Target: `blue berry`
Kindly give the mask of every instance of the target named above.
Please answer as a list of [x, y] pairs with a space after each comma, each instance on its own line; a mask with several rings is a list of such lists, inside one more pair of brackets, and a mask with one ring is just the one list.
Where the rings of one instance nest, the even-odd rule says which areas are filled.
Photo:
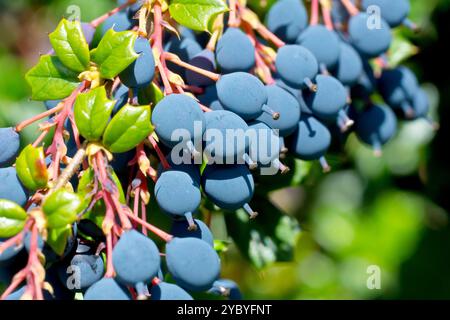
[[404, 22], [408, 15], [410, 10], [410, 5], [409, 0], [394, 0], [396, 1], [388, 0], [362, 0], [362, 7], [365, 11], [371, 6], [376, 6], [383, 19], [392, 27], [396, 27], [400, 25]]
[[124, 287], [116, 282], [113, 278], [103, 278], [95, 283], [88, 289], [84, 295], [84, 300], [131, 300], [131, 296], [126, 287]]
[[391, 107], [396, 109], [400, 109], [409, 117], [413, 117], [414, 110], [412, 109], [411, 102], [419, 89], [419, 85], [417, 79], [410, 69], [404, 67], [400, 67], [395, 69], [384, 70], [378, 81], [378, 85], [379, 91], [386, 103]]
[[160, 282], [159, 284], [153, 285], [150, 292], [151, 294], [151, 300], [193, 300], [193, 298], [183, 289], [177, 285], [164, 282]]
[[172, 225], [171, 231], [170, 233], [174, 236], [180, 238], [192, 237], [200, 239], [204, 241], [214, 247], [214, 239], [212, 234], [207, 225], [203, 222], [201, 220], [195, 219], [194, 222], [197, 227], [196, 230], [191, 230], [193, 231], [188, 230], [189, 226], [188, 222], [184, 220], [175, 220]]
[[231, 210], [236, 210], [240, 208], [244, 208], [250, 216], [254, 217], [257, 213], [252, 210], [251, 209], [248, 204], [254, 193], [254, 182], [253, 177], [249, 170], [245, 165], [236, 164], [234, 165], [207, 165], [202, 174], [202, 184], [204, 192], [213, 203], [222, 209]]
[[340, 50], [339, 39], [337, 35], [334, 31], [328, 29], [322, 25], [309, 26], [304, 32], [302, 32], [299, 36], [296, 42], [311, 51], [311, 52], [316, 58], [319, 64], [323, 64], [326, 68], [331, 69], [337, 64], [339, 58]]
[[355, 84], [361, 76], [363, 72], [363, 66], [362, 59], [353, 47], [346, 43], [342, 42], [340, 44], [340, 51], [338, 63], [333, 71], [336, 77], [343, 85], [347, 86], [351, 86]]
[[90, 23], [81, 23], [82, 30], [87, 43], [90, 45], [94, 37], [96, 30]]
[[197, 181], [186, 172], [173, 170], [169, 170], [162, 173], [158, 179], [155, 186], [155, 197], [159, 206], [164, 212], [174, 216], [184, 216], [188, 221], [191, 230], [196, 228], [192, 216], [199, 206], [201, 199], [201, 192]]
[[207, 292], [218, 295], [227, 297], [231, 300], [242, 300], [242, 294], [238, 286], [234, 281], [227, 279], [220, 279], [216, 281], [215, 281], [212, 288]]
[[53, 109], [55, 107], [62, 101], [60, 100], [48, 100], [43, 102], [45, 103], [44, 104], [47, 110]]
[[1, 152], [0, 157], [0, 167], [5, 167], [11, 165], [15, 160], [18, 154], [20, 146], [20, 137], [18, 133], [11, 127], [6, 128], [0, 128], [0, 148]]
[[320, 161], [325, 171], [329, 169], [324, 157], [331, 143], [331, 135], [328, 128], [311, 115], [303, 114], [298, 126], [297, 132], [293, 134], [293, 138], [289, 149], [299, 158], [303, 160], [320, 160]]
[[126, 10], [124, 11], [120, 11], [114, 14], [105, 20], [101, 26], [101, 35], [103, 36], [108, 30], [112, 28], [114, 31], [119, 32], [129, 30], [134, 26], [136, 25], [136, 21], [133, 21], [129, 16], [127, 11]]
[[223, 106], [222, 105], [219, 100], [217, 93], [217, 89], [215, 84], [212, 85], [208, 86], [207, 86], [202, 94], [198, 96], [199, 101], [204, 105], [208, 107], [213, 110], [224, 110]]
[[[77, 291], [86, 289], [103, 277], [104, 269], [104, 264], [102, 258], [93, 254], [75, 254], [69, 261], [58, 266], [58, 275], [61, 282], [70, 289]], [[79, 277], [78, 282], [72, 283], [70, 277]]]
[[[181, 60], [186, 62], [192, 59], [199, 53], [202, 51], [202, 47], [198, 44], [194, 38], [187, 37], [183, 37], [179, 40], [176, 36], [172, 36], [165, 46], [164, 50], [176, 54]], [[167, 65], [171, 71], [176, 73], [180, 75], [185, 75], [185, 70], [181, 67], [169, 61], [168, 60]]]
[[282, 0], [274, 3], [268, 12], [266, 20], [268, 29], [284, 41], [288, 43], [294, 43], [301, 32], [307, 27], [308, 21], [307, 13], [305, 7], [301, 1], [297, 0]]
[[427, 94], [423, 89], [419, 89], [416, 93], [413, 99], [412, 105], [414, 112], [414, 116], [416, 119], [419, 118], [427, 118], [427, 117], [429, 110], [430, 105], [429, 104], [429, 99]]
[[[389, 25], [382, 18], [369, 16], [367, 13], [360, 13], [350, 18], [349, 29], [350, 40], [354, 47], [364, 56], [368, 58], [376, 57], [387, 51], [391, 43], [392, 39], [391, 31]], [[380, 25], [370, 25], [370, 21], [379, 19]]]
[[[197, 101], [185, 94], [172, 94], [163, 98], [155, 107], [152, 114], [152, 123], [155, 127], [155, 131], [162, 142], [169, 147], [173, 147], [179, 143], [184, 142], [191, 153], [195, 150], [192, 141], [201, 141], [205, 125], [205, 118], [201, 109]], [[178, 131], [182, 136], [174, 137], [171, 136]], [[194, 130], [196, 124], [201, 126], [201, 130]]]
[[160, 265], [160, 258], [158, 248], [152, 240], [135, 230], [130, 230], [123, 233], [113, 250], [112, 257], [114, 268], [118, 281], [126, 285], [135, 285], [139, 283], [145, 283], [150, 281], [157, 275]]
[[155, 63], [151, 46], [148, 39], [142, 37], [138, 37], [135, 42], [134, 47], [135, 52], [140, 56], [124, 70], [119, 74], [119, 78], [123, 84], [130, 88], [136, 89], [145, 87], [149, 85], [153, 79], [155, 72]]
[[166, 262], [169, 271], [178, 285], [185, 289], [193, 291], [204, 291], [210, 288], [214, 282], [219, 277], [220, 271], [220, 259], [215, 250], [208, 244], [204, 241], [196, 238], [174, 238], [166, 244]]
[[251, 120], [256, 118], [263, 112], [263, 108], [267, 101], [267, 93], [263, 83], [256, 77], [250, 74], [242, 72], [235, 72], [222, 76], [216, 84], [218, 97], [220, 102], [224, 108], [237, 114], [245, 120]]
[[217, 43], [216, 50], [216, 56], [217, 62], [223, 73], [228, 73], [240, 71], [249, 71], [255, 64], [255, 50], [253, 45], [248, 37], [244, 32], [237, 28], [233, 28], [229, 27], [224, 33]]
[[[215, 56], [213, 52], [208, 49], [204, 49], [204, 50], [195, 55], [189, 62], [190, 64], [208, 71], [214, 72], [216, 68]], [[196, 86], [209, 86], [215, 83], [211, 79], [190, 70], [186, 70], [185, 72], [187, 83]]]
[[[4, 251], [0, 254], [0, 268], [3, 268], [11, 263], [17, 255], [21, 252], [23, 248], [23, 244], [21, 244], [14, 246], [14, 245], [9, 247]], [[7, 240], [8, 239], [4, 239], [0, 238], [0, 244]]]
[[284, 173], [290, 170], [280, 162], [279, 157], [280, 146], [279, 143], [279, 136], [275, 134], [271, 128], [264, 123], [259, 121], [255, 121], [249, 124], [249, 127], [251, 134], [249, 134], [250, 140], [250, 147], [249, 152], [250, 158], [260, 166], [265, 167], [271, 167], [280, 170]]
[[355, 121], [355, 128], [358, 138], [365, 143], [372, 146], [377, 154], [381, 152], [381, 146], [388, 142], [395, 134], [397, 130], [397, 120], [392, 110], [386, 106], [371, 105], [367, 109], [360, 113], [357, 113]]
[[[214, 160], [219, 163], [234, 163], [239, 160], [243, 159], [248, 150], [249, 142], [246, 138], [242, 139], [248, 128], [247, 123], [240, 117], [236, 114], [232, 112], [224, 110], [220, 110], [216, 111], [208, 112], [205, 115], [206, 123], [205, 138], [204, 136], [205, 144], [204, 152], [210, 161]], [[216, 133], [221, 135], [216, 138]]]
[[0, 168], [0, 182], [1, 180], [0, 189], [0, 199], [6, 199], [15, 202], [21, 206], [25, 206], [28, 198], [28, 193], [18, 178], [15, 167], [8, 167], [6, 168]]
[[113, 93], [113, 98], [116, 102], [113, 109], [112, 114], [113, 115], [115, 115], [123, 106], [127, 104], [129, 97], [129, 88], [124, 85], [119, 85], [115, 91]]
[[283, 137], [290, 135], [294, 132], [300, 119], [301, 110], [297, 99], [295, 98], [285, 90], [276, 85], [268, 85], [266, 88], [268, 96], [267, 105], [269, 108], [279, 114], [279, 118], [276, 120], [269, 113], [262, 113], [256, 120], [263, 122], [273, 129], [279, 130], [279, 135]]
[[341, 114], [347, 103], [347, 91], [343, 85], [334, 77], [325, 75], [318, 75], [316, 78], [317, 90], [314, 92], [305, 92], [305, 101], [308, 107], [316, 117], [328, 121], [336, 121], [340, 112]]
[[285, 45], [278, 50], [275, 64], [279, 75], [286, 84], [298, 89], [303, 88], [315, 77], [318, 72], [318, 62], [315, 56], [305, 47], [297, 45]]

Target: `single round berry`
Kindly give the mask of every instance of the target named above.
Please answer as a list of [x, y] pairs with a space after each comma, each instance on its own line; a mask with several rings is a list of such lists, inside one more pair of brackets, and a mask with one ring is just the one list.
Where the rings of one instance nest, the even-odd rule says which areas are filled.
[[204, 291], [210, 288], [214, 282], [219, 277], [220, 271], [220, 259], [215, 250], [208, 244], [202, 240], [195, 238], [175, 238], [166, 244], [166, 262], [169, 271], [178, 285], [185, 289], [193, 291]]
[[177, 285], [165, 282], [160, 282], [159, 284], [153, 285], [150, 292], [151, 294], [151, 300], [193, 300], [193, 298], [183, 289]]
[[266, 20], [268, 29], [271, 31], [284, 41], [288, 43], [294, 43], [299, 35], [308, 25], [308, 18], [306, 9], [302, 2], [297, 0], [281, 0], [276, 2], [271, 6], [269, 11], [268, 11]]
[[331, 135], [327, 127], [312, 116], [304, 114], [299, 122], [297, 131], [293, 134], [290, 149], [297, 157], [303, 160], [317, 160], [325, 155], [331, 143]]
[[339, 59], [333, 72], [338, 80], [345, 86], [351, 86], [355, 84], [361, 76], [363, 72], [363, 65], [362, 60], [360, 56], [353, 47], [341, 41], [340, 46], [340, 50]]
[[236, 114], [232, 112], [224, 110], [220, 110], [205, 113], [206, 127], [204, 138], [205, 144], [204, 152], [210, 162], [221, 163], [234, 163], [238, 160], [242, 160], [247, 151], [249, 146], [249, 142], [245, 135], [248, 129], [247, 123], [240, 117]]
[[86, 292], [83, 296], [84, 300], [131, 300], [131, 296], [127, 288], [121, 285], [111, 278], [103, 278], [97, 282], [92, 285]]
[[326, 68], [331, 69], [337, 64], [339, 58], [340, 50], [340, 43], [339, 39], [337, 35], [334, 31], [328, 29], [322, 25], [316, 25], [308, 27], [304, 32], [302, 32], [299, 36], [296, 42], [300, 45], [308, 49], [316, 58], [319, 64], [323, 64]]
[[[153, 110], [151, 119], [152, 123], [155, 127], [155, 131], [163, 143], [168, 146], [173, 147], [181, 142], [194, 141], [201, 139], [205, 125], [205, 119], [202, 111], [197, 101], [185, 94], [172, 94], [165, 97], [159, 102], [157, 104]], [[195, 130], [196, 124], [201, 130]]]
[[315, 77], [318, 72], [318, 62], [314, 55], [305, 47], [297, 45], [285, 45], [279, 49], [277, 55], [275, 63], [278, 73], [285, 83], [297, 89], [306, 87], [305, 80], [312, 79]]
[[374, 17], [364, 13], [360, 13], [350, 18], [349, 29], [350, 40], [354, 47], [363, 55], [368, 58], [376, 57], [387, 51], [392, 41], [392, 37], [390, 28], [386, 21], [379, 17]]
[[263, 83], [256, 77], [250, 74], [242, 72], [235, 72], [222, 76], [216, 84], [218, 97], [220, 102], [224, 108], [237, 114], [245, 120], [251, 120], [257, 118], [263, 111], [263, 107], [267, 101], [267, 93]]
[[158, 249], [154, 242], [152, 240], [135, 230], [131, 230], [123, 233], [114, 248], [112, 254], [113, 265], [117, 276], [118, 281], [126, 285], [135, 285], [139, 283], [145, 283], [151, 281], [158, 273], [160, 265], [160, 257]]
[[229, 27], [224, 33], [217, 43], [216, 50], [215, 49], [217, 62], [223, 73], [228, 73], [240, 71], [248, 71], [255, 65], [255, 49], [248, 36], [244, 32], [237, 28]]
[[266, 88], [268, 96], [267, 105], [269, 108], [279, 114], [279, 118], [275, 120], [270, 114], [264, 112], [255, 120], [263, 122], [273, 129], [278, 131], [279, 135], [283, 137], [290, 135], [294, 132], [300, 119], [301, 110], [298, 101], [290, 93], [276, 85], [267, 85]]
[[229, 210], [236, 210], [242, 207], [250, 201], [254, 193], [254, 182], [253, 177], [248, 168], [242, 164], [237, 164], [233, 165], [207, 165], [202, 174], [202, 184], [204, 192], [212, 202], [221, 208]]

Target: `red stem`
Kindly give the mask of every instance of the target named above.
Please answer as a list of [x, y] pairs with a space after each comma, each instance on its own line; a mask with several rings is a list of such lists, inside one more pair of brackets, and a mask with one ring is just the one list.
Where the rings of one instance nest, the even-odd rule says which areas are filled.
[[26, 127], [39, 120], [58, 112], [64, 108], [65, 104], [64, 103], [60, 103], [55, 107], [35, 116], [29, 119], [23, 121], [17, 125], [16, 124], [15, 130], [16, 132], [20, 132], [22, 130]]
[[123, 210], [130, 219], [135, 221], [156, 235], [162, 239], [166, 242], [170, 242], [173, 238], [173, 236], [158, 228], [137, 217], [127, 208], [127, 209]]
[[148, 138], [149, 141], [156, 152], [158, 156], [158, 157], [162, 164], [165, 170], [170, 168], [170, 166], [161, 150], [160, 149], [155, 139], [150, 135]]
[[355, 16], [355, 15], [359, 14], [359, 11], [357, 7], [353, 4], [351, 0], [341, 0], [341, 2], [351, 16]]
[[332, 20], [331, 13], [330, 9], [329, 4], [325, 4], [321, 3], [322, 15], [326, 28], [330, 30], [334, 30], [333, 22]]
[[166, 51], [163, 55], [165, 59], [166, 59], [184, 68], [192, 71], [202, 75], [216, 82], [220, 79], [220, 75], [216, 73], [208, 71], [198, 67], [192, 65], [181, 60], [177, 55], [167, 52]]
[[319, 22], [319, 0], [312, 0], [311, 5], [311, 14], [310, 25], [312, 25], [313, 26], [318, 24]]

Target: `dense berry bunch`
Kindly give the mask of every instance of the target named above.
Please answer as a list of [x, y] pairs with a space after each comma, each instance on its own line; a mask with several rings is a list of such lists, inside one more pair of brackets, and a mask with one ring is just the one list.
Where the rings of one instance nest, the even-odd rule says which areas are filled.
[[[0, 282], [10, 283], [1, 299], [73, 299], [77, 293], [87, 300], [106, 299], [192, 299], [199, 291], [239, 300], [242, 295], [233, 280], [220, 279], [221, 263], [210, 227], [210, 210], [245, 210], [251, 219], [257, 216], [250, 204], [262, 176], [288, 173], [283, 159], [294, 157], [307, 161], [318, 161], [325, 172], [331, 169], [325, 157], [333, 140], [345, 138], [352, 131], [378, 155], [383, 145], [395, 135], [398, 121], [428, 117], [428, 99], [411, 70], [405, 67], [390, 68], [385, 55], [392, 41], [391, 28], [401, 26], [416, 27], [408, 19], [409, 1], [364, 0], [359, 9], [352, 0], [310, 1], [311, 11], [299, 0], [278, 0], [269, 10], [265, 25], [241, 1], [229, 0], [227, 8], [223, 2], [211, 1], [212, 12], [190, 19], [180, 19], [178, 10], [164, 1], [122, 1], [116, 9], [89, 23], [63, 20], [49, 37], [53, 49], [25, 76], [31, 87], [33, 99], [44, 101], [48, 111], [13, 127], [0, 129]], [[168, 233], [151, 224], [155, 211], [149, 211], [151, 200], [172, 220], [172, 228]], [[33, 144], [20, 148], [20, 131], [41, 118], [40, 133]], [[45, 147], [41, 142], [50, 131], [53, 135], [51, 144]], [[385, 103], [374, 103], [371, 99], [377, 92]], [[174, 27], [172, 18], [182, 24]]]

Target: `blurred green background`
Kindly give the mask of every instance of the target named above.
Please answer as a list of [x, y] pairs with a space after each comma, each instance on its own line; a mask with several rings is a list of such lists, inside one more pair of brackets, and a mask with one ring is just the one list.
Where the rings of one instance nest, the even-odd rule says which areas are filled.
[[[382, 159], [374, 158], [370, 149], [362, 145], [351, 135], [340, 151], [333, 153], [328, 157], [334, 169], [330, 174], [323, 175], [316, 164], [312, 165], [297, 161], [291, 164], [295, 169], [287, 188], [278, 189], [278, 177], [266, 177], [260, 180], [258, 189], [269, 192], [270, 204], [264, 191], [252, 203], [262, 213], [257, 224], [252, 226], [240, 212], [227, 214], [217, 213], [213, 214], [213, 231], [218, 239], [223, 239], [227, 250], [223, 254], [223, 277], [231, 278], [240, 284], [246, 299], [333, 299], [450, 298], [450, 228], [448, 218], [450, 210], [450, 167], [449, 148], [450, 62], [448, 23], [450, 16], [450, 0], [411, 0], [412, 8], [411, 17], [423, 30], [417, 35], [407, 30], [396, 30], [395, 49], [391, 57], [394, 62], [400, 60], [412, 67], [430, 96], [433, 108], [433, 117], [441, 123], [441, 129], [435, 133], [425, 120], [401, 124], [398, 136], [385, 149]], [[0, 0], [0, 127], [9, 126], [44, 110], [43, 103], [29, 101], [30, 92], [23, 75], [38, 60], [39, 54], [49, 52], [48, 36], [62, 16], [71, 16], [79, 6], [82, 21], [90, 21], [114, 6], [114, 1], [70, 0]], [[372, 290], [367, 288], [370, 266], [378, 266], [381, 277], [381, 288]], [[250, 0], [250, 4], [262, 17], [272, 1]], [[27, 129], [23, 137], [23, 144], [34, 138], [37, 132], [35, 126]], [[236, 241], [227, 245], [231, 238]]]

